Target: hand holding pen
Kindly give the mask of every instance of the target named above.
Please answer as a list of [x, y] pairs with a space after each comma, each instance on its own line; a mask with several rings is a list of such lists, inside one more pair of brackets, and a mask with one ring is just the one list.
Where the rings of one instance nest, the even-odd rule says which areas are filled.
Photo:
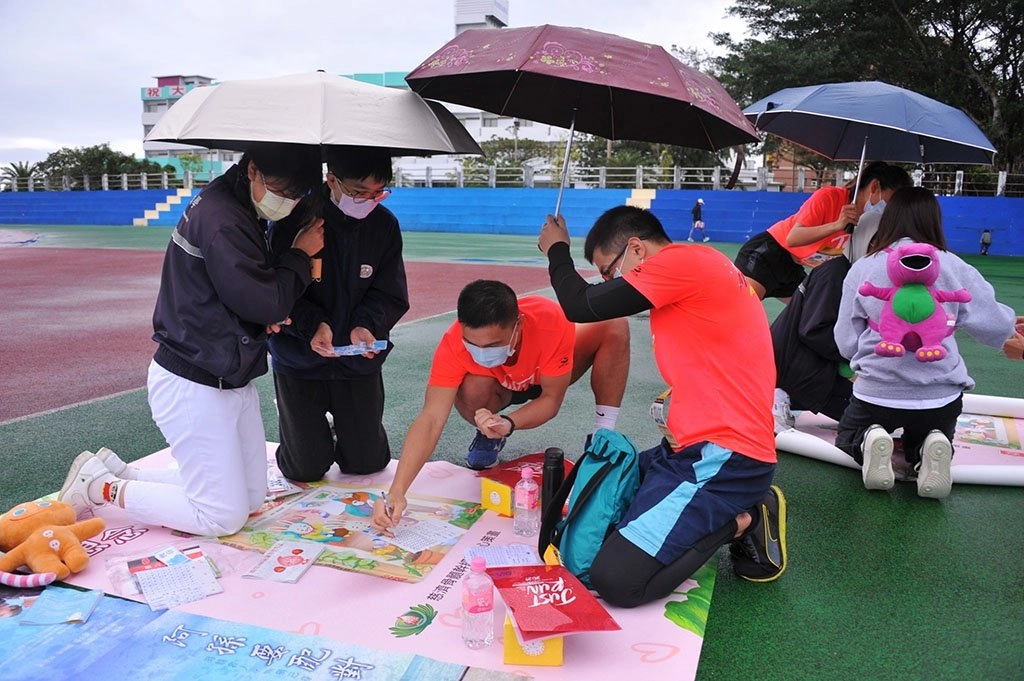
[[382, 491], [380, 498], [375, 501], [371, 523], [373, 529], [389, 537], [394, 537], [394, 533], [391, 528], [395, 527], [401, 519], [406, 506], [405, 496], [394, 496], [388, 497], [387, 493]]

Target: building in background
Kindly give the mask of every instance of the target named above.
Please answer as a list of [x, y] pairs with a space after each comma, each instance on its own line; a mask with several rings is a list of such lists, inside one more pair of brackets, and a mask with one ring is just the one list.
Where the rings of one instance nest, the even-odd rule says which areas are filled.
[[[445, 103], [478, 143], [497, 138], [518, 140], [525, 139], [548, 142], [552, 144], [564, 144], [569, 132], [565, 129]], [[161, 164], [174, 166], [180, 177], [189, 169], [199, 178], [217, 176], [241, 158], [240, 152], [164, 142], [143, 142], [145, 158]], [[156, 76], [156, 86], [141, 87], [143, 136], [145, 137], [170, 106], [187, 92], [196, 87], [216, 85], [216, 80], [205, 76], [189, 75]], [[473, 28], [502, 28], [508, 26], [509, 0], [455, 0], [454, 34]], [[411, 157], [395, 159], [396, 173], [400, 173], [405, 181], [418, 184], [424, 182], [428, 174], [437, 179], [454, 175], [463, 157], [434, 156], [425, 158]], [[359, 81], [387, 87], [407, 89], [404, 72], [341, 74]], [[523, 159], [525, 163], [539, 162], [532, 159]]]
[[455, 31], [456, 35], [467, 29], [484, 28], [491, 28], [500, 29], [508, 26], [508, 20], [509, 0], [455, 0]]
[[[173, 143], [143, 141], [144, 158], [165, 166], [170, 165], [174, 167], [178, 176], [182, 177], [186, 169], [201, 177], [217, 176], [242, 157], [239, 152], [227, 150], [213, 150], [203, 147]], [[141, 88], [143, 137], [149, 134], [155, 124], [177, 100], [196, 87], [215, 86], [214, 78], [198, 75], [168, 75], [156, 77], [156, 85]]]

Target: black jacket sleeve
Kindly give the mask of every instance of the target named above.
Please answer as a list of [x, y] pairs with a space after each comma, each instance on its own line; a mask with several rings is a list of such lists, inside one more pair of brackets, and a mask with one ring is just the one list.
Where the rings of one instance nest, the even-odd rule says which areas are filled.
[[556, 243], [548, 250], [549, 268], [549, 275], [558, 300], [566, 316], [570, 321], [586, 323], [628, 316], [652, 308], [653, 304], [622, 278], [613, 279], [599, 284], [589, 285], [576, 270], [571, 256], [568, 243]]
[[840, 362], [844, 361], [837, 348], [834, 336], [834, 328], [837, 322], [843, 282], [850, 265], [845, 257], [840, 256], [820, 265], [812, 270], [804, 282], [804, 297], [803, 312], [800, 318], [798, 332], [801, 341], [819, 355], [831, 362]]

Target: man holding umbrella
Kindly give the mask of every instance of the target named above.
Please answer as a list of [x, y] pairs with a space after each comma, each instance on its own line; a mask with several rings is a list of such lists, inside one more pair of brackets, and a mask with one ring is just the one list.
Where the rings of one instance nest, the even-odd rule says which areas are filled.
[[[284, 477], [305, 482], [320, 480], [335, 463], [343, 474], [370, 474], [385, 468], [392, 457], [382, 421], [385, 397], [381, 368], [390, 350], [368, 350], [356, 355], [338, 356], [334, 346], [360, 345], [371, 348], [375, 340], [387, 340], [392, 328], [410, 308], [398, 219], [381, 204], [389, 194], [387, 187], [392, 178], [392, 159], [386, 150], [373, 147], [327, 147], [328, 176], [319, 194], [310, 201], [326, 221], [321, 276], [315, 279], [291, 311], [292, 323], [270, 341], [282, 441], [275, 458]], [[285, 252], [303, 222], [294, 215], [272, 226], [273, 252]], [[334, 433], [325, 416], [330, 413]]]
[[105, 448], [99, 456], [86, 451], [75, 459], [59, 496], [80, 511], [110, 502], [124, 509], [134, 521], [207, 536], [234, 534], [267, 497], [266, 441], [257, 388], [250, 382], [267, 371], [267, 336], [288, 323], [289, 311], [310, 281], [311, 255], [323, 249], [323, 221], [314, 221], [274, 257], [269, 251], [266, 235], [268, 221], [283, 220], [321, 179], [319, 148], [267, 143], [250, 146], [238, 164], [211, 183], [192, 201], [171, 236], [166, 253], [153, 320], [157, 348], [148, 373], [148, 398], [154, 419], [169, 444], [177, 469], [145, 470], [129, 466]]
[[602, 545], [591, 567], [590, 578], [598, 593], [614, 606], [633, 607], [666, 596], [702, 565], [724, 544], [731, 543], [734, 571], [744, 579], [761, 582], [777, 579], [786, 568], [786, 501], [780, 489], [771, 484], [777, 460], [770, 411], [775, 376], [768, 323], [763, 307], [734, 266], [720, 252], [703, 245], [672, 245], [659, 220], [650, 211], [630, 206], [609, 209], [597, 220], [586, 238], [584, 253], [607, 281], [590, 286], [574, 268], [564, 218], [549, 216], [540, 233], [539, 248], [548, 255], [552, 286], [568, 319], [579, 322], [613, 319], [649, 310], [655, 360], [670, 389], [658, 402], [673, 401], [665, 417], [655, 417], [664, 437], [659, 445], [640, 453], [641, 485], [623, 521]]

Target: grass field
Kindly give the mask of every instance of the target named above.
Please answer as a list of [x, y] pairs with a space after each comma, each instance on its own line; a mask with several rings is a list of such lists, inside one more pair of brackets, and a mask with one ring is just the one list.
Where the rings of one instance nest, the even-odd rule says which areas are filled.
[[[861, 487], [859, 472], [783, 453], [775, 479], [789, 498], [789, 568], [782, 578], [770, 584], [753, 584], [734, 578], [723, 555], [698, 672], [701, 680], [886, 679], [1020, 679], [1024, 673], [1024, 569], [1024, 489], [960, 485], [942, 503], [919, 499], [912, 485], [899, 485], [893, 493], [868, 493]], [[58, 489], [71, 459], [81, 450], [107, 446], [132, 460], [166, 446], [151, 419], [142, 389], [0, 424], [0, 509]], [[384, 369], [388, 398], [385, 423], [395, 452], [420, 405], [432, 347], [453, 317], [451, 313], [399, 325], [393, 337], [397, 347]], [[502, 264], [544, 264], [532, 238], [406, 233], [405, 259], [448, 262], [453, 269], [466, 262]], [[646, 317], [630, 319], [633, 340], [630, 382], [619, 428], [644, 448], [658, 438], [646, 412], [662, 385], [651, 356]], [[577, 456], [591, 424], [592, 400], [585, 384], [572, 387], [560, 417], [533, 431], [517, 432], [507, 450], [512, 456], [556, 445]], [[159, 229], [56, 227], [23, 228], [41, 233], [40, 241], [30, 247], [164, 249], [169, 232]], [[1024, 363], [1010, 361], [964, 337], [960, 346], [980, 393], [1018, 397], [1024, 393]], [[1024, 312], [1024, 267], [1019, 259], [964, 256], [985, 274], [1002, 302]], [[452, 419], [445, 431], [436, 457], [461, 463], [473, 429]], [[269, 440], [277, 437], [270, 378], [258, 379]], [[52, 352], [54, 340], [42, 337], [39, 351]], [[713, 244], [732, 257], [738, 244]], [[773, 318], [780, 306], [770, 300], [765, 307]]]

